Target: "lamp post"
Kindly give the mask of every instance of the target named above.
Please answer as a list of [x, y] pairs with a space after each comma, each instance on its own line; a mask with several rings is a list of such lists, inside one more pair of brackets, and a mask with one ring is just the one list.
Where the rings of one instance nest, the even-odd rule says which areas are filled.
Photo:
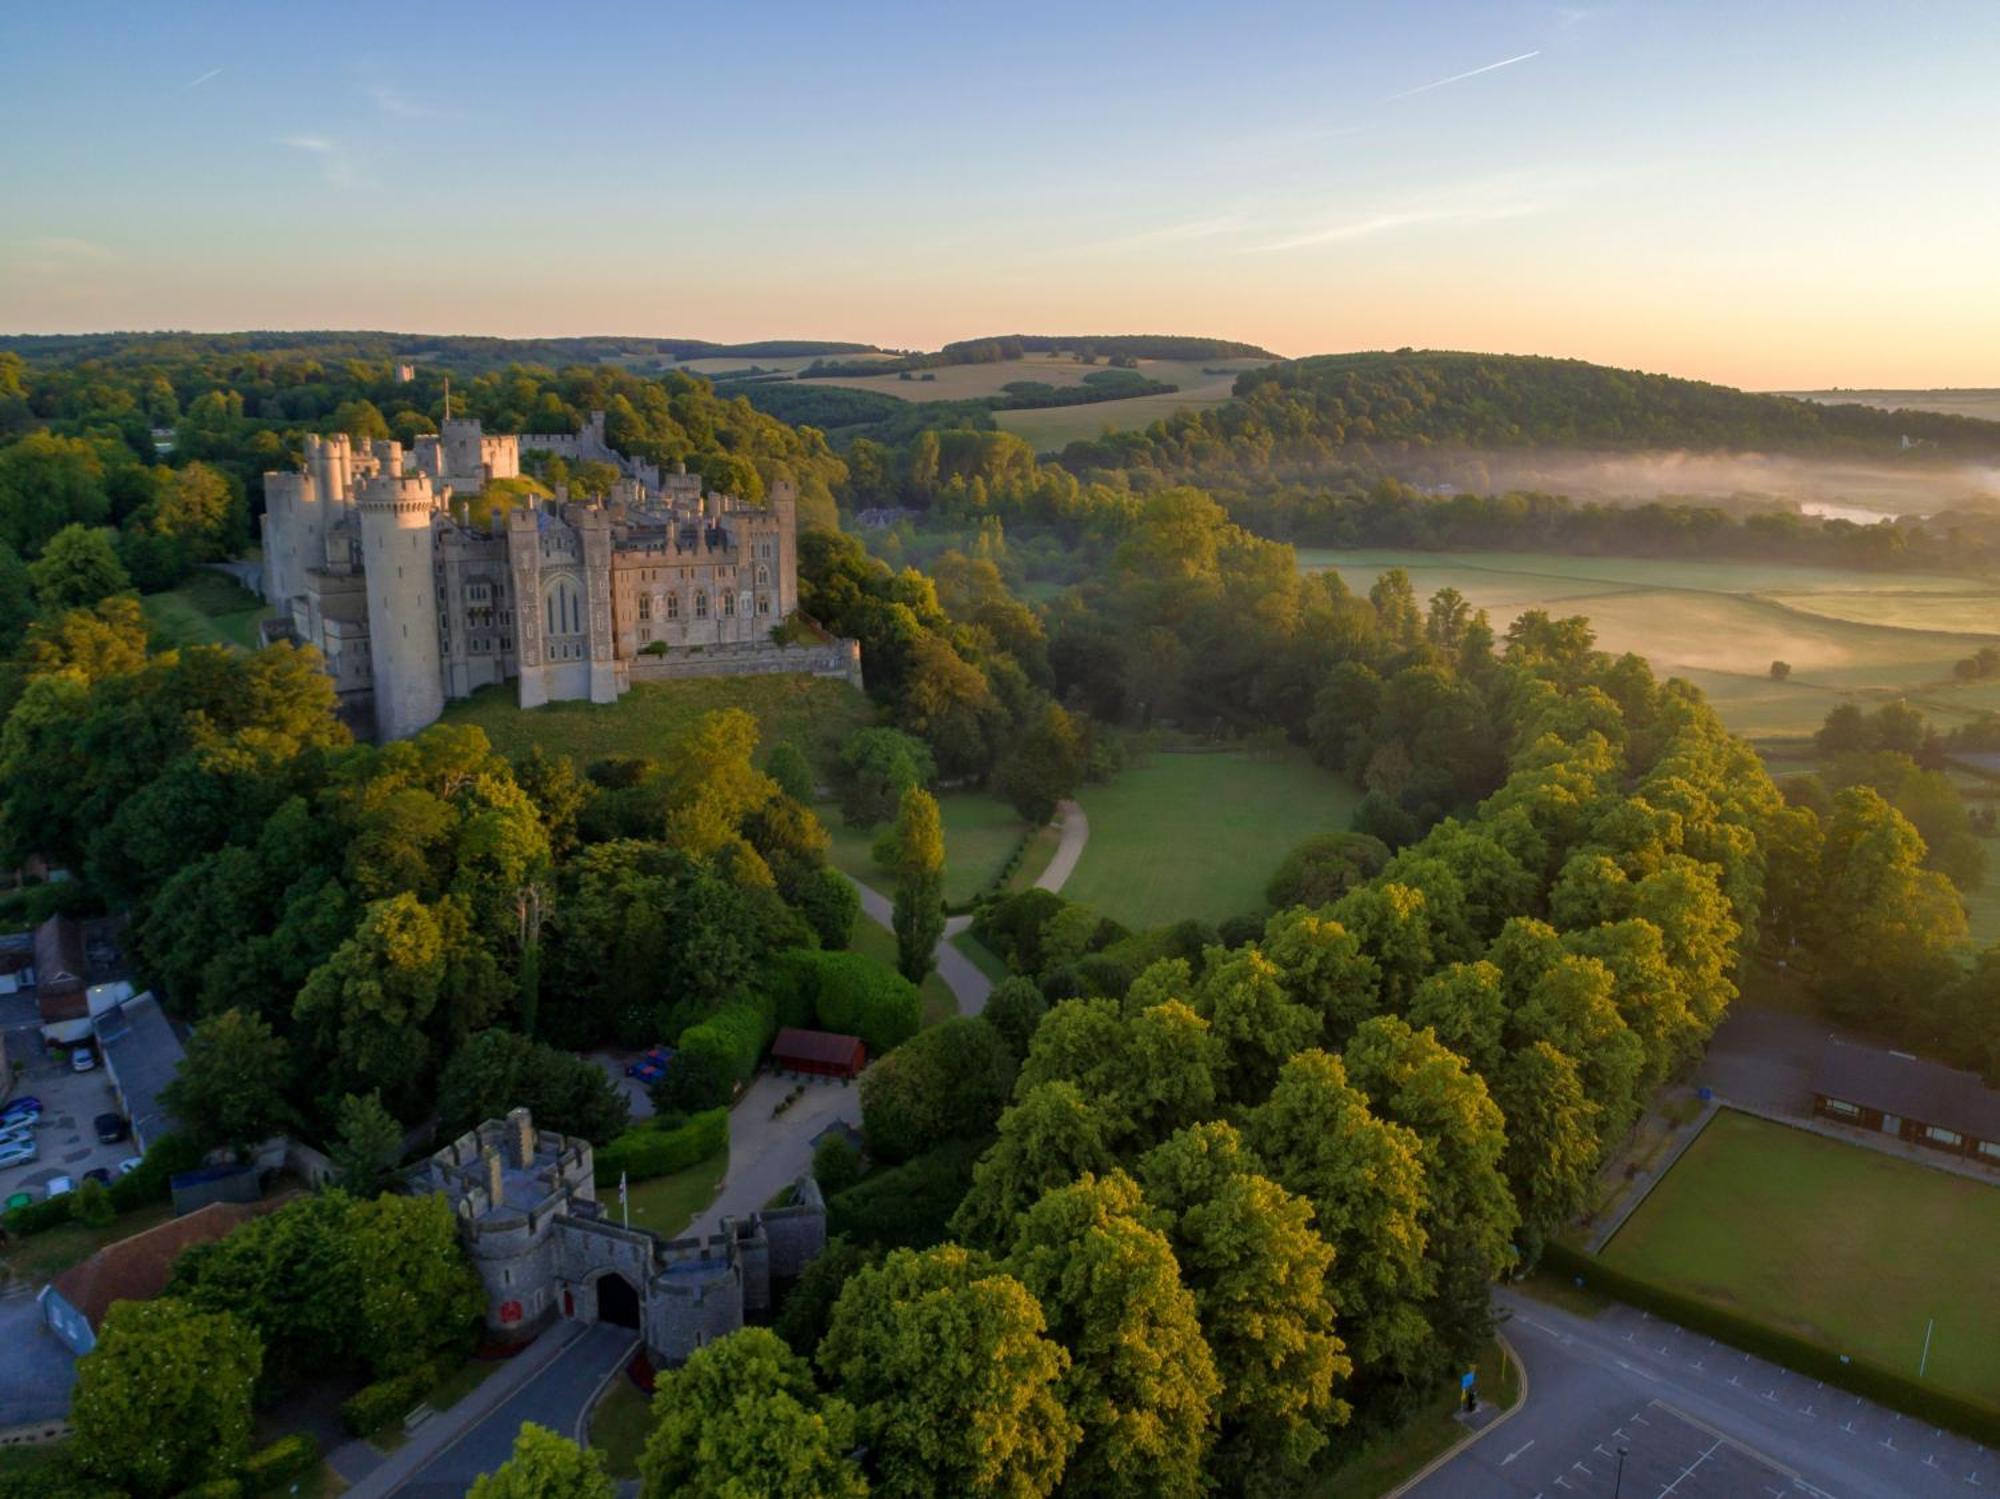
[[1617, 1466], [1613, 1499], [1620, 1499], [1622, 1492], [1622, 1476], [1623, 1468], [1628, 1452], [1628, 1448], [1621, 1444], [1617, 1449]]

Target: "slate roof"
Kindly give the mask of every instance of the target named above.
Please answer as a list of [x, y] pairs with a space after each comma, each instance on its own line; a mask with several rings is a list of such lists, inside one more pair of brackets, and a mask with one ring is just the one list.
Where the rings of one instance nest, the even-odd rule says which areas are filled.
[[95, 1029], [107, 1064], [123, 1098], [135, 1137], [143, 1148], [167, 1133], [170, 1125], [158, 1096], [176, 1073], [184, 1056], [184, 1049], [150, 991], [100, 1014]]
[[36, 929], [34, 943], [38, 1006], [42, 1022], [50, 1024], [84, 1018], [88, 1013], [86, 993], [87, 965], [82, 927], [65, 917], [58, 915], [49, 917]]
[[771, 1050], [772, 1059], [781, 1065], [793, 1061], [858, 1068], [865, 1063], [865, 1047], [859, 1037], [786, 1026], [779, 1031]]
[[2000, 1092], [1986, 1087], [1979, 1076], [1905, 1053], [1829, 1037], [1814, 1075], [1813, 1089], [1817, 1094], [1929, 1125], [1939, 1126], [1980, 1141], [2000, 1142]]

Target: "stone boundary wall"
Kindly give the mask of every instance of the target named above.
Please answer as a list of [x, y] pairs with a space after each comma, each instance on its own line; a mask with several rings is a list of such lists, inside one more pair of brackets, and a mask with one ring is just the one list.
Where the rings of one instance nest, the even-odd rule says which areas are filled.
[[863, 685], [859, 642], [840, 639], [828, 645], [709, 645], [697, 651], [684, 648], [665, 655], [638, 655], [617, 663], [630, 683], [640, 683], [720, 676], [798, 674], [844, 679], [859, 689]]

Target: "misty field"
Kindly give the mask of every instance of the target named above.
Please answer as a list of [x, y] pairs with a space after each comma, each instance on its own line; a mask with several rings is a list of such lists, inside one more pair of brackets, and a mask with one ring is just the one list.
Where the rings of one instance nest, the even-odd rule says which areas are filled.
[[[1528, 608], [1588, 616], [1604, 650], [1642, 653], [1662, 675], [1683, 675], [1705, 691], [1731, 728], [1759, 740], [1809, 736], [1833, 706], [1847, 700], [1866, 706], [1905, 695], [1945, 726], [2000, 706], [2000, 683], [1958, 684], [1952, 663], [2000, 639], [2000, 589], [1960, 577], [1727, 561], [1582, 557], [1504, 553], [1419, 553], [1308, 549], [1298, 552], [1302, 567], [1333, 569], [1361, 592], [1386, 568], [1403, 565], [1421, 597], [1450, 585], [1490, 613], [1498, 630]], [[1791, 663], [1792, 677], [1777, 683], [1768, 675], [1774, 659]]]
[[1911, 410], [1963, 416], [1986, 420], [2000, 420], [2000, 389], [1980, 388], [1875, 390], [1828, 390], [1779, 392], [1821, 404], [1855, 404], [1891, 410]]

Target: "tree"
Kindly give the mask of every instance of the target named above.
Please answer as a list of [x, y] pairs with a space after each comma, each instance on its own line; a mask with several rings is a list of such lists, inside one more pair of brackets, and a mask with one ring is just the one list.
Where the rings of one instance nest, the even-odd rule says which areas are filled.
[[233, 1476], [247, 1454], [252, 1427], [251, 1395], [263, 1362], [256, 1337], [226, 1312], [202, 1313], [169, 1296], [147, 1302], [115, 1302], [104, 1320], [98, 1343], [79, 1363], [70, 1413], [78, 1456], [88, 1472], [130, 1493], [145, 1496], [173, 1494], [207, 1480]]
[[1926, 849], [1916, 829], [1872, 788], [1857, 785], [1837, 793], [1821, 853], [1818, 952], [1822, 984], [1844, 1012], [1863, 1020], [1914, 1007], [1946, 971], [1950, 952], [1965, 939], [1964, 910], [1946, 877], [1922, 867]]
[[1193, 1006], [1223, 1044], [1227, 1058], [1221, 1092], [1228, 1099], [1248, 1105], [1267, 1096], [1283, 1061], [1318, 1038], [1322, 1021], [1319, 1012], [1289, 997], [1280, 981], [1280, 970], [1254, 946], [1229, 953], [1211, 949]]
[[950, 1243], [927, 1251], [897, 1250], [879, 1266], [860, 1269], [845, 1283], [815, 1358], [821, 1372], [858, 1413], [858, 1433], [869, 1448], [875, 1492], [893, 1499], [925, 1499], [940, 1493], [1032, 1499], [1054, 1492], [1081, 1434], [1057, 1389], [1071, 1362], [1061, 1346], [1047, 1337], [1043, 1309], [1026, 1287], [985, 1256]]
[[337, 1135], [329, 1150], [339, 1185], [358, 1196], [369, 1196], [383, 1189], [402, 1152], [402, 1128], [383, 1106], [378, 1093], [364, 1095], [346, 1094], [335, 1112]]
[[870, 1486], [847, 1456], [855, 1440], [856, 1412], [842, 1399], [820, 1397], [806, 1362], [769, 1329], [753, 1327], [739, 1330], [696, 1350], [682, 1367], [659, 1378], [653, 1402], [654, 1424], [640, 1459], [641, 1494], [650, 1499], [731, 1499], [753, 1494], [776, 1499], [862, 1499]]
[[41, 557], [29, 565], [28, 572], [38, 602], [46, 610], [92, 607], [108, 596], [129, 590], [132, 580], [119, 560], [109, 530], [70, 524], [50, 538]]
[[616, 1487], [599, 1452], [581, 1448], [573, 1441], [531, 1422], [522, 1424], [516, 1436], [510, 1458], [497, 1469], [476, 1479], [468, 1492], [469, 1499], [614, 1499]]
[[286, 1128], [292, 1117], [284, 1092], [289, 1073], [287, 1044], [260, 1017], [232, 1008], [200, 1024], [190, 1038], [181, 1067], [162, 1092], [162, 1104], [204, 1149], [225, 1145], [240, 1153]]
[[1016, 740], [994, 769], [994, 788], [1031, 826], [1040, 827], [1053, 817], [1060, 803], [1073, 796], [1083, 780], [1088, 750], [1069, 713], [1051, 702]]
[[437, 914], [414, 895], [405, 893], [370, 904], [359, 927], [309, 979], [301, 990], [293, 1012], [320, 1065], [329, 1103], [346, 1092], [384, 1090], [399, 1113], [417, 1109], [434, 1053], [427, 1029], [437, 1006], [445, 975], [445, 934]]
[[1506, 1117], [1507, 1144], [1503, 1164], [1521, 1214], [1524, 1257], [1532, 1260], [1555, 1234], [1586, 1206], [1600, 1154], [1599, 1109], [1587, 1096], [1575, 1062], [1548, 1042], [1537, 1040], [1513, 1055], [1495, 1077], [1495, 1096]]
[[1063, 1079], [1031, 1085], [1024, 1075], [1016, 1102], [1001, 1115], [996, 1143], [977, 1161], [971, 1186], [950, 1221], [953, 1234], [980, 1243], [1002, 1243], [1011, 1234], [1015, 1218], [1046, 1191], [1072, 1181], [1083, 1174], [1108, 1171], [1116, 1167], [1115, 1145], [1124, 1129], [1124, 1119], [1101, 1101], [1089, 1099], [1075, 1083]]
[[699, 1049], [684, 1049], [676, 1052], [648, 1093], [655, 1110], [659, 1114], [688, 1114], [726, 1105], [734, 1095], [737, 1077], [724, 1061], [713, 1053]]
[[1249, 1113], [1245, 1134], [1271, 1178], [1312, 1203], [1318, 1231], [1335, 1249], [1328, 1285], [1349, 1350], [1360, 1367], [1414, 1374], [1422, 1370], [1429, 1331], [1418, 1307], [1433, 1288], [1435, 1269], [1427, 1258], [1425, 1179], [1420, 1142], [1410, 1129], [1375, 1115], [1365, 1095], [1350, 1083], [1340, 1057], [1315, 1048], [1287, 1061], [1268, 1099]]
[[804, 752], [792, 740], [781, 740], [771, 748], [765, 769], [784, 794], [801, 803], [809, 805], [816, 799], [816, 778]]
[[1035, 1030], [1048, 1009], [1048, 1002], [1038, 986], [1030, 979], [1014, 975], [995, 985], [980, 1016], [1004, 1039], [1017, 1061], [1025, 1057]]
[[408, 1371], [450, 1350], [467, 1350], [488, 1304], [484, 1285], [464, 1253], [452, 1214], [442, 1194], [414, 1198], [385, 1194], [373, 1200], [353, 1202], [345, 1217], [346, 1256], [360, 1287], [359, 1303], [352, 1311], [356, 1352], [378, 1376]]
[[1012, 1089], [1016, 1066], [1004, 1040], [983, 1017], [955, 1017], [919, 1033], [879, 1060], [863, 1074], [861, 1085], [862, 1118], [871, 1153], [887, 1161], [902, 1161], [944, 1140], [982, 1135], [992, 1131]]
[[911, 789], [927, 785], [936, 777], [936, 767], [929, 749], [921, 740], [893, 728], [875, 727], [858, 730], [844, 742], [839, 756], [842, 769], [840, 797], [844, 819], [851, 826], [868, 827], [895, 817], [904, 795]]
[[1326, 1429], [1345, 1420], [1348, 1411], [1333, 1390], [1352, 1370], [1335, 1330], [1335, 1310], [1326, 1286], [1334, 1249], [1312, 1229], [1312, 1205], [1263, 1175], [1236, 1129], [1219, 1121], [1186, 1128], [1144, 1156], [1139, 1174], [1154, 1223], [1166, 1234], [1192, 1294], [1222, 1387], [1217, 1410], [1225, 1433], [1224, 1466], [1267, 1474], [1300, 1473], [1326, 1442]]
[[[116, 595], [99, 600], [93, 607], [66, 610], [36, 621], [28, 630], [24, 654], [30, 675], [70, 672], [91, 683], [140, 671], [145, 664], [149, 629], [137, 599], [129, 595]], [[25, 590], [19, 597], [26, 604]]]
[[88, 440], [55, 436], [46, 432], [31, 432], [0, 448], [0, 536], [20, 557], [37, 558], [50, 538], [69, 525], [96, 527], [110, 518], [105, 463], [99, 449]]
[[1781, 682], [1788, 680], [1792, 672], [1792, 667], [1790, 663], [1783, 660], [1773, 660], [1770, 665], [1769, 674], [1771, 680]]
[[[628, 1125], [630, 1109], [625, 1094], [598, 1063], [497, 1027], [476, 1034], [454, 1054], [439, 1077], [437, 1101], [442, 1137], [453, 1138], [487, 1120], [501, 1118], [515, 1107], [528, 1107], [539, 1127], [605, 1145]], [[712, 1106], [711, 1102], [680, 1106], [689, 1112]]]
[[1312, 835], [1287, 853], [1266, 887], [1266, 900], [1276, 909], [1298, 906], [1315, 908], [1333, 903], [1357, 885], [1373, 877], [1389, 862], [1390, 850], [1378, 839], [1356, 832], [1331, 832]]
[[72, 1219], [88, 1228], [99, 1229], [109, 1226], [115, 1218], [117, 1210], [107, 1186], [102, 1182], [86, 1178], [71, 1196], [70, 1213]]
[[1181, 1282], [1179, 1266], [1168, 1240], [1144, 1221], [1144, 1208], [1136, 1182], [1118, 1171], [1102, 1179], [1088, 1175], [1045, 1194], [1018, 1222], [1006, 1264], [1045, 1308], [1053, 1338], [1070, 1351], [1071, 1365], [1060, 1386], [1064, 1404], [1084, 1432], [1068, 1471], [1067, 1482], [1076, 1492], [1107, 1496], [1198, 1495], [1205, 1491], [1203, 1462], [1213, 1440], [1221, 1383], [1200, 1326], [1194, 1298]]
[[893, 918], [897, 942], [899, 971], [913, 983], [920, 982], [935, 963], [935, 950], [945, 924], [943, 899], [944, 841], [937, 801], [926, 791], [914, 787], [903, 796], [895, 833], [895, 900]]

